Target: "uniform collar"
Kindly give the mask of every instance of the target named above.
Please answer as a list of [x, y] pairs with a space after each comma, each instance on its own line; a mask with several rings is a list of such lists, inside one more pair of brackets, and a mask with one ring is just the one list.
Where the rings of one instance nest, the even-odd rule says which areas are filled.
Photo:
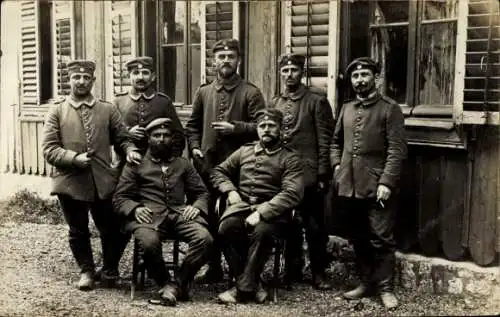
[[254, 147], [255, 154], [257, 154], [257, 155], [263, 152], [264, 152], [268, 155], [272, 155], [278, 152], [283, 148], [283, 144], [281, 142], [276, 145], [273, 149], [270, 149], [264, 148], [260, 142], [257, 142], [255, 146]]
[[285, 99], [289, 99], [288, 98], [294, 101], [295, 101], [302, 98], [306, 92], [307, 91], [307, 87], [305, 85], [301, 84], [300, 85], [295, 91], [291, 92], [286, 90], [282, 93], [282, 97], [284, 97]]
[[166, 161], [159, 158], [153, 157], [149, 149], [148, 149], [145, 155], [146, 159], [147, 158], [154, 163], [158, 164], [161, 163], [171, 163], [174, 159], [174, 157], [172, 156], [167, 160]]
[[227, 79], [223, 79], [218, 77], [217, 78], [214, 82], [214, 86], [217, 91], [219, 91], [223, 88], [228, 91], [232, 91], [233, 89], [239, 85], [242, 80], [242, 79], [238, 74], [234, 74], [233, 76]]
[[136, 92], [134, 88], [132, 87], [129, 92], [129, 96], [132, 100], [137, 101], [142, 97], [143, 98], [147, 100], [151, 100], [152, 99], [155, 97], [155, 92], [153, 88], [152, 87], [148, 88], [145, 92], [141, 93]]
[[381, 98], [381, 94], [376, 90], [367, 97], [366, 98], [362, 98], [357, 95], [356, 98], [358, 106], [359, 105], [367, 106], [371, 105], [375, 103]]
[[92, 94], [88, 94], [90, 95], [86, 98], [82, 100], [74, 100], [72, 96], [71, 95], [66, 98], [66, 99], [70, 105], [76, 109], [80, 108], [83, 105], [85, 105], [89, 107], [93, 107], [94, 106], [96, 101], [93, 95]]

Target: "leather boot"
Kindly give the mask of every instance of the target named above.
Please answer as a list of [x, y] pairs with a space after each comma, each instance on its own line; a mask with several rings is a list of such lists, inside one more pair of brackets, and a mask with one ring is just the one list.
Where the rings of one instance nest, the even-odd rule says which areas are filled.
[[91, 272], [83, 272], [85, 273], [81, 273], [79, 281], [77, 282], [77, 286], [79, 290], [84, 291], [88, 291], [93, 289], [94, 285], [94, 280], [93, 273]]
[[367, 294], [369, 289], [367, 285], [363, 284], [360, 284], [359, 286], [354, 289], [343, 293], [343, 297], [346, 299], [351, 300], [359, 299], [365, 297]]
[[324, 274], [314, 274], [313, 277], [313, 288], [314, 288], [318, 290], [329, 290], [333, 288], [333, 285], [328, 281], [327, 280]]
[[179, 294], [179, 290], [176, 286], [171, 284], [167, 284], [159, 291], [161, 299], [164, 302], [161, 304], [168, 306], [176, 306], [177, 302], [177, 298]]
[[390, 309], [396, 308], [398, 305], [398, 300], [393, 292], [389, 292], [385, 291], [387, 292], [381, 292], [380, 294], [380, 298], [385, 308]]
[[236, 304], [238, 301], [238, 292], [236, 287], [232, 287], [232, 288], [226, 291], [219, 294], [218, 297], [219, 302], [225, 304]]
[[268, 297], [268, 293], [264, 288], [262, 284], [262, 282], [259, 282], [256, 293], [255, 294], [255, 299], [256, 303], [261, 304], [265, 302]]

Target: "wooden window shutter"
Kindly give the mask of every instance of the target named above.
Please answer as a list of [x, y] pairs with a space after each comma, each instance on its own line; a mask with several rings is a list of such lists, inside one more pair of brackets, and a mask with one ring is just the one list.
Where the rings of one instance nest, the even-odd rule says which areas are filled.
[[21, 25], [21, 88], [21, 103], [23, 107], [31, 107], [39, 105], [40, 87], [40, 57], [38, 53], [40, 44], [38, 23], [39, 19], [39, 10], [37, 1], [33, 0], [31, 1], [23, 1], [20, 3]]
[[479, 1], [475, 0], [469, 0], [468, 6], [465, 66], [463, 106], [463, 112], [461, 118], [465, 124], [500, 124], [499, 120], [500, 100], [500, 17], [499, 4], [498, 0]]
[[74, 10], [73, 1], [54, 1], [52, 6], [53, 14], [53, 22], [52, 26], [53, 36], [53, 43], [54, 73], [53, 95], [69, 95], [70, 93], [69, 79], [67, 69], [67, 63], [75, 57], [75, 43], [74, 20]]
[[111, 99], [114, 94], [127, 91], [131, 86], [127, 70], [125, 64], [132, 58], [136, 56], [137, 52], [137, 37], [136, 20], [137, 18], [136, 1], [115, 1], [106, 1], [107, 24], [106, 41], [108, 61], [107, 84], [107, 97]]
[[202, 84], [212, 82], [216, 77], [216, 72], [213, 65], [214, 61], [214, 56], [211, 50], [214, 44], [219, 40], [224, 39], [239, 38], [239, 5], [238, 1], [203, 1], [201, 11], [201, 25], [203, 29], [201, 31], [202, 36], [201, 43], [201, 51], [206, 53], [201, 55], [201, 66], [202, 64], [201, 81]]

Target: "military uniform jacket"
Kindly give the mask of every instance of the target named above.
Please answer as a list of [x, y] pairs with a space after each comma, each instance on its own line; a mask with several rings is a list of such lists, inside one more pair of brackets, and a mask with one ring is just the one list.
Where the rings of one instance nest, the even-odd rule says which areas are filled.
[[[208, 209], [208, 202], [209, 194], [203, 182], [195, 169], [187, 159], [180, 157], [173, 157], [167, 162], [156, 159], [147, 151], [140, 165], [134, 165], [127, 163], [124, 167], [113, 198], [113, 203], [115, 211], [126, 217], [126, 230], [132, 231], [139, 227], [148, 227], [157, 230], [162, 222], [169, 216], [176, 216], [182, 213], [187, 204], [197, 208], [206, 216]], [[153, 213], [153, 224], [139, 224], [135, 219], [134, 210], [140, 206], [148, 207]], [[194, 220], [206, 225], [206, 223], [201, 214]]]
[[[239, 75], [235, 75], [229, 81], [223, 84], [218, 79], [210, 84], [201, 86], [196, 93], [193, 105], [192, 113], [187, 123], [186, 128], [188, 136], [189, 149], [200, 148], [205, 155], [206, 163], [210, 168], [218, 164], [228, 157], [234, 151], [244, 144], [257, 139], [255, 117], [255, 113], [266, 106], [263, 96], [258, 88], [252, 84], [244, 80]], [[235, 126], [234, 132], [229, 135], [220, 135], [211, 127], [211, 123], [215, 121], [227, 121], [233, 123]]]
[[297, 151], [301, 156], [304, 162], [304, 179], [306, 186], [315, 186], [318, 180], [318, 176], [328, 178], [331, 174], [331, 169], [329, 155], [332, 136], [334, 127], [332, 111], [329, 103], [324, 93], [302, 85], [294, 93], [283, 93], [282, 95], [274, 97], [268, 107], [279, 109], [283, 113], [282, 136], [283, 142], [289, 147]]
[[[180, 156], [185, 146], [185, 140], [182, 126], [172, 102], [168, 96], [160, 92], [157, 93], [151, 89], [144, 93], [136, 94], [132, 92], [124, 93], [119, 95], [115, 98], [114, 103], [120, 111], [128, 128], [138, 125], [143, 128], [153, 120], [162, 117], [167, 117], [171, 119], [174, 130], [173, 137], [173, 147], [174, 155]], [[133, 142], [143, 153], [147, 150], [148, 143], [147, 136], [142, 140]], [[124, 153], [117, 153], [122, 157]]]
[[402, 161], [406, 158], [407, 152], [404, 125], [404, 117], [399, 105], [389, 98], [378, 94], [363, 102], [356, 100], [343, 105], [335, 129], [332, 145], [331, 158], [333, 166], [340, 165], [338, 170], [335, 174], [335, 181], [339, 196], [361, 198], [371, 198], [376, 197], [378, 184], [383, 184], [393, 189], [397, 186], [401, 171]]
[[[112, 145], [121, 148], [124, 153], [135, 148], [128, 140], [128, 133], [119, 111], [113, 104], [94, 99], [93, 97], [87, 101], [78, 103], [69, 97], [50, 106], [46, 116], [42, 146], [44, 157], [48, 163], [54, 166], [52, 194], [62, 194], [67, 195], [77, 200], [92, 201], [97, 197], [104, 199], [109, 197], [113, 191], [118, 179], [118, 171], [111, 166], [111, 153], [110, 149]], [[74, 156], [84, 152], [89, 152], [91, 157], [90, 166], [83, 168], [78, 168], [73, 163]]]
[[[213, 169], [211, 179], [214, 187], [222, 193], [227, 193], [231, 191], [238, 191], [243, 201], [253, 205], [257, 205], [257, 210], [264, 220], [276, 220], [287, 221], [291, 219], [291, 211], [299, 204], [303, 197], [304, 188], [302, 163], [299, 155], [292, 150], [282, 145], [271, 151], [264, 149], [258, 141], [243, 146], [233, 153], [223, 162]], [[221, 218], [231, 216], [225, 212]], [[232, 208], [231, 214], [240, 210]]]

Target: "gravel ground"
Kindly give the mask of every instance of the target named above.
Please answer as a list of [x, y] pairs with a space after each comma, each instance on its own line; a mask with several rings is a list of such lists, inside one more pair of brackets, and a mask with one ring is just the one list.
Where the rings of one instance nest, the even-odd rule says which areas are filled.
[[[78, 270], [72, 258], [67, 242], [66, 227], [61, 225], [23, 224], [5, 223], [0, 226], [0, 316], [204, 316], [365, 316], [468, 315], [493, 314], [500, 312], [500, 301], [487, 298], [466, 298], [454, 295], [421, 294], [401, 289], [396, 289], [402, 305], [396, 310], [389, 312], [384, 309], [377, 298], [372, 298], [355, 301], [346, 301], [341, 298], [340, 292], [354, 282], [338, 278], [332, 272], [331, 276], [337, 284], [336, 290], [325, 292], [312, 290], [310, 286], [302, 284], [296, 286], [290, 291], [280, 290], [277, 304], [258, 305], [254, 304], [225, 306], [216, 303], [216, 294], [228, 286], [224, 283], [213, 285], [195, 285], [192, 302], [179, 304], [176, 308], [149, 305], [146, 301], [147, 293], [140, 293], [134, 302], [130, 301], [128, 280], [130, 276], [131, 248], [130, 243], [122, 261], [121, 273], [126, 283], [118, 290], [100, 289], [90, 292], [79, 292], [73, 285], [78, 275]], [[92, 240], [97, 259], [100, 259], [99, 240], [96, 236]]]

